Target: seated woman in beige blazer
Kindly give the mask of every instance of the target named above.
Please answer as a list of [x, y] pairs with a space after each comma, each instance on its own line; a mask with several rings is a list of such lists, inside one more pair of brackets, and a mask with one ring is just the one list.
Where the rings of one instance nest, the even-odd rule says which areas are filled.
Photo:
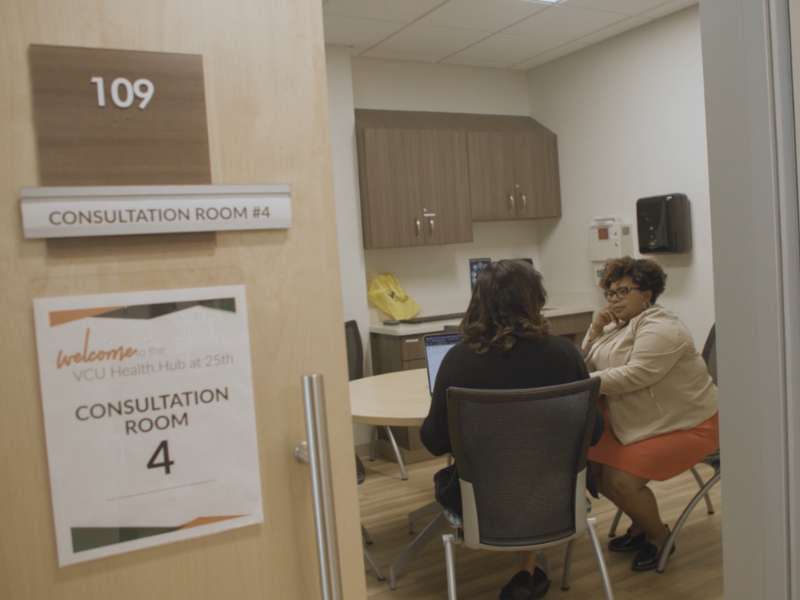
[[654, 570], [669, 530], [661, 520], [655, 496], [647, 484], [651, 480], [667, 480], [689, 469], [719, 447], [716, 388], [688, 330], [676, 315], [655, 303], [665, 288], [666, 275], [661, 267], [651, 260], [626, 257], [608, 262], [601, 282], [608, 304], [595, 317], [583, 344], [584, 353], [592, 375], [601, 377], [601, 391], [607, 426], [599, 443], [588, 452], [599, 491], [629, 516], [633, 524], [626, 534], [611, 541], [608, 548], [615, 552], [636, 552], [632, 565], [634, 571]]

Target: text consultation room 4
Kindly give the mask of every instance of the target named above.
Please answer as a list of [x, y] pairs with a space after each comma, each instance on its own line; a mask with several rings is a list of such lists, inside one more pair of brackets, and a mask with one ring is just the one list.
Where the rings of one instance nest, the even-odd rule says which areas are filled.
[[29, 239], [118, 235], [155, 234], [210, 231], [279, 229], [288, 229], [292, 223], [291, 194], [289, 185], [190, 185], [53, 187], [23, 188], [20, 193], [24, 238]]
[[[152, 413], [197, 407], [203, 405], [217, 404], [229, 401], [229, 389], [226, 387], [166, 393], [120, 400], [79, 405], [75, 410], [75, 418], [79, 421], [88, 421], [140, 415], [137, 420], [125, 420], [125, 434], [146, 433], [154, 428], [161, 430], [178, 426], [188, 426], [188, 411], [181, 415], [161, 416], [155, 417]], [[142, 419], [141, 415], [151, 415]]]
[[53, 210], [48, 215], [48, 220], [53, 226], [126, 224], [149, 223], [160, 223], [248, 219], [248, 208], [242, 206], [224, 207], [167, 208], [145, 208], [76, 210]]

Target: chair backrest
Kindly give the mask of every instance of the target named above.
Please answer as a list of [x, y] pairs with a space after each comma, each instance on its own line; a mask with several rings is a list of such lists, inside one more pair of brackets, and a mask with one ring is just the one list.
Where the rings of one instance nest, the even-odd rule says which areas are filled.
[[449, 388], [447, 400], [450, 436], [460, 479], [463, 509], [464, 541], [469, 547], [509, 549], [557, 543], [584, 531], [586, 526], [585, 482], [586, 456], [594, 425], [601, 380], [595, 378], [562, 385], [524, 390], [484, 390]]
[[353, 320], [345, 322], [345, 333], [347, 356], [349, 380], [353, 380], [363, 378], [364, 374], [364, 369], [363, 348], [360, 334], [357, 322]]
[[705, 341], [702, 353], [703, 358], [714, 383], [717, 384], [717, 367], [716, 344], [715, 324], [713, 324]]

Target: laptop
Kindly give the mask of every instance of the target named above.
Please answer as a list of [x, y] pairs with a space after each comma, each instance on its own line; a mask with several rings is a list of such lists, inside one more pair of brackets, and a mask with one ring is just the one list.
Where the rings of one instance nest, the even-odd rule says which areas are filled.
[[442, 361], [449, 350], [455, 345], [461, 341], [461, 334], [452, 332], [443, 332], [424, 336], [424, 344], [430, 394], [434, 393], [433, 392], [437, 374]]

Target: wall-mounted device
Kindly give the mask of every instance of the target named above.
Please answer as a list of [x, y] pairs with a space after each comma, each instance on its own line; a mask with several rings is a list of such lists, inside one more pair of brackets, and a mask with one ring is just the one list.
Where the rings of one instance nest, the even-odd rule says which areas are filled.
[[478, 275], [483, 269], [491, 263], [491, 258], [474, 258], [469, 260], [469, 268], [470, 276], [471, 290], [474, 291]]
[[617, 258], [633, 254], [633, 239], [631, 226], [616, 217], [595, 217], [589, 227], [588, 250], [589, 259], [592, 263], [594, 272], [598, 280], [602, 277], [606, 260]]
[[692, 246], [690, 209], [689, 200], [685, 194], [670, 194], [668, 195], [643, 198], [637, 201], [637, 225], [640, 253], [676, 253], [689, 252]]
[[609, 259], [616, 258], [631, 254], [633, 249], [631, 230], [630, 225], [625, 224], [617, 217], [595, 217], [590, 225], [589, 234], [588, 252], [590, 261], [595, 262], [604, 262]]

